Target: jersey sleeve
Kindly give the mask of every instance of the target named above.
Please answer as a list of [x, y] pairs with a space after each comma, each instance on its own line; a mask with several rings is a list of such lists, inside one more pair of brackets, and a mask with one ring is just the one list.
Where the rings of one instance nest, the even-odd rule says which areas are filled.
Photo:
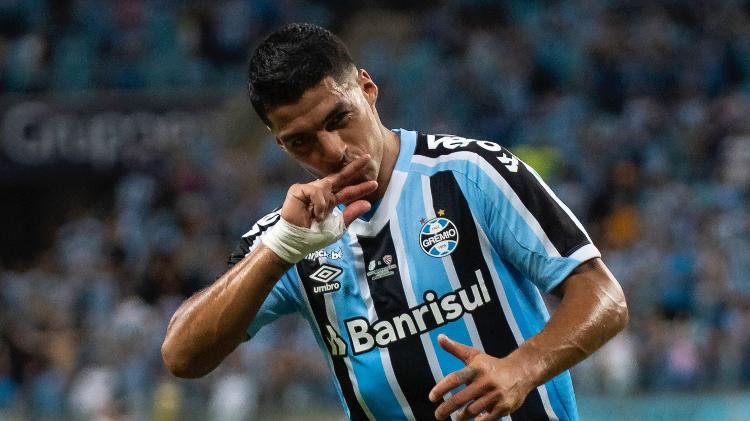
[[482, 205], [482, 221], [487, 228], [489, 237], [502, 256], [509, 261], [541, 290], [549, 292], [561, 282], [582, 262], [600, 256], [600, 252], [593, 244], [582, 224], [570, 210], [553, 192], [536, 171], [503, 147], [495, 152], [481, 151], [475, 167], [474, 181], [475, 189], [473, 193]]
[[[253, 321], [247, 329], [248, 339], [253, 337], [262, 327], [272, 322], [283, 315], [293, 313], [298, 308], [291, 292], [291, 271], [287, 271], [275, 285], [261, 306]], [[230, 268], [239, 262], [260, 244], [260, 240], [270, 228], [280, 220], [280, 211], [276, 210], [261, 218], [241, 239], [239, 243], [229, 257], [228, 264]]]

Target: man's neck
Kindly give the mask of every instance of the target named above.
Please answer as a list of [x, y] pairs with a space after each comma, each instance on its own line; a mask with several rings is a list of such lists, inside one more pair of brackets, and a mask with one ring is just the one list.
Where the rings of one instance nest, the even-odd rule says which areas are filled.
[[400, 152], [400, 135], [382, 126], [381, 130], [385, 139], [383, 145], [383, 156], [381, 160], [381, 167], [377, 177], [378, 187], [376, 191], [365, 199], [372, 202], [379, 200], [384, 196]]

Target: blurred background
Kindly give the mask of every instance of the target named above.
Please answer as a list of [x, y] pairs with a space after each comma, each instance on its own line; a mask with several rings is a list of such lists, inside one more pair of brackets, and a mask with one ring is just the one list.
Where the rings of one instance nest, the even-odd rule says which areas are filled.
[[270, 31], [287, 22], [306, 21], [329, 27], [346, 41], [360, 66], [366, 68], [380, 87], [379, 112], [385, 125], [499, 141], [536, 167], [585, 224], [629, 298], [630, 328], [572, 371], [582, 419], [750, 419], [750, 0], [398, 1], [346, 1], [246, 0], [0, 0], [0, 420], [55, 419], [129, 420], [342, 419], [342, 412], [321, 355], [300, 317], [288, 317], [263, 330], [251, 345], [242, 345], [220, 368], [202, 380], [184, 381], [170, 376], [162, 366], [159, 350], [168, 320], [182, 300], [223, 274], [229, 253], [256, 219], [280, 205], [289, 183], [308, 177], [280, 153], [250, 107], [245, 93], [246, 63], [252, 48]]

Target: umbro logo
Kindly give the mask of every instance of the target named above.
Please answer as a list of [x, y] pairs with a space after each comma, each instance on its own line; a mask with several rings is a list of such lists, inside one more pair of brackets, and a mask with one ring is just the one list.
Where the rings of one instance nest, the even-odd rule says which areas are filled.
[[313, 285], [313, 292], [317, 294], [332, 292], [337, 291], [341, 288], [341, 283], [335, 280], [343, 273], [343, 270], [339, 267], [327, 264], [323, 264], [308, 277], [312, 280], [320, 283], [324, 285]]
[[327, 283], [335, 279], [344, 271], [340, 268], [332, 265], [326, 264], [322, 264], [316, 271], [310, 275], [310, 278], [316, 281], [323, 283]]

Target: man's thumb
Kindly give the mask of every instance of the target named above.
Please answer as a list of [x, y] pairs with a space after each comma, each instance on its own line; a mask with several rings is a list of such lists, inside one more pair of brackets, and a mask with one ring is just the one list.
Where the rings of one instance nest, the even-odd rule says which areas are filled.
[[438, 341], [441, 347], [446, 351], [450, 353], [461, 360], [466, 364], [470, 363], [471, 358], [479, 352], [477, 349], [465, 345], [450, 339], [444, 334], [440, 334], [438, 337]]

